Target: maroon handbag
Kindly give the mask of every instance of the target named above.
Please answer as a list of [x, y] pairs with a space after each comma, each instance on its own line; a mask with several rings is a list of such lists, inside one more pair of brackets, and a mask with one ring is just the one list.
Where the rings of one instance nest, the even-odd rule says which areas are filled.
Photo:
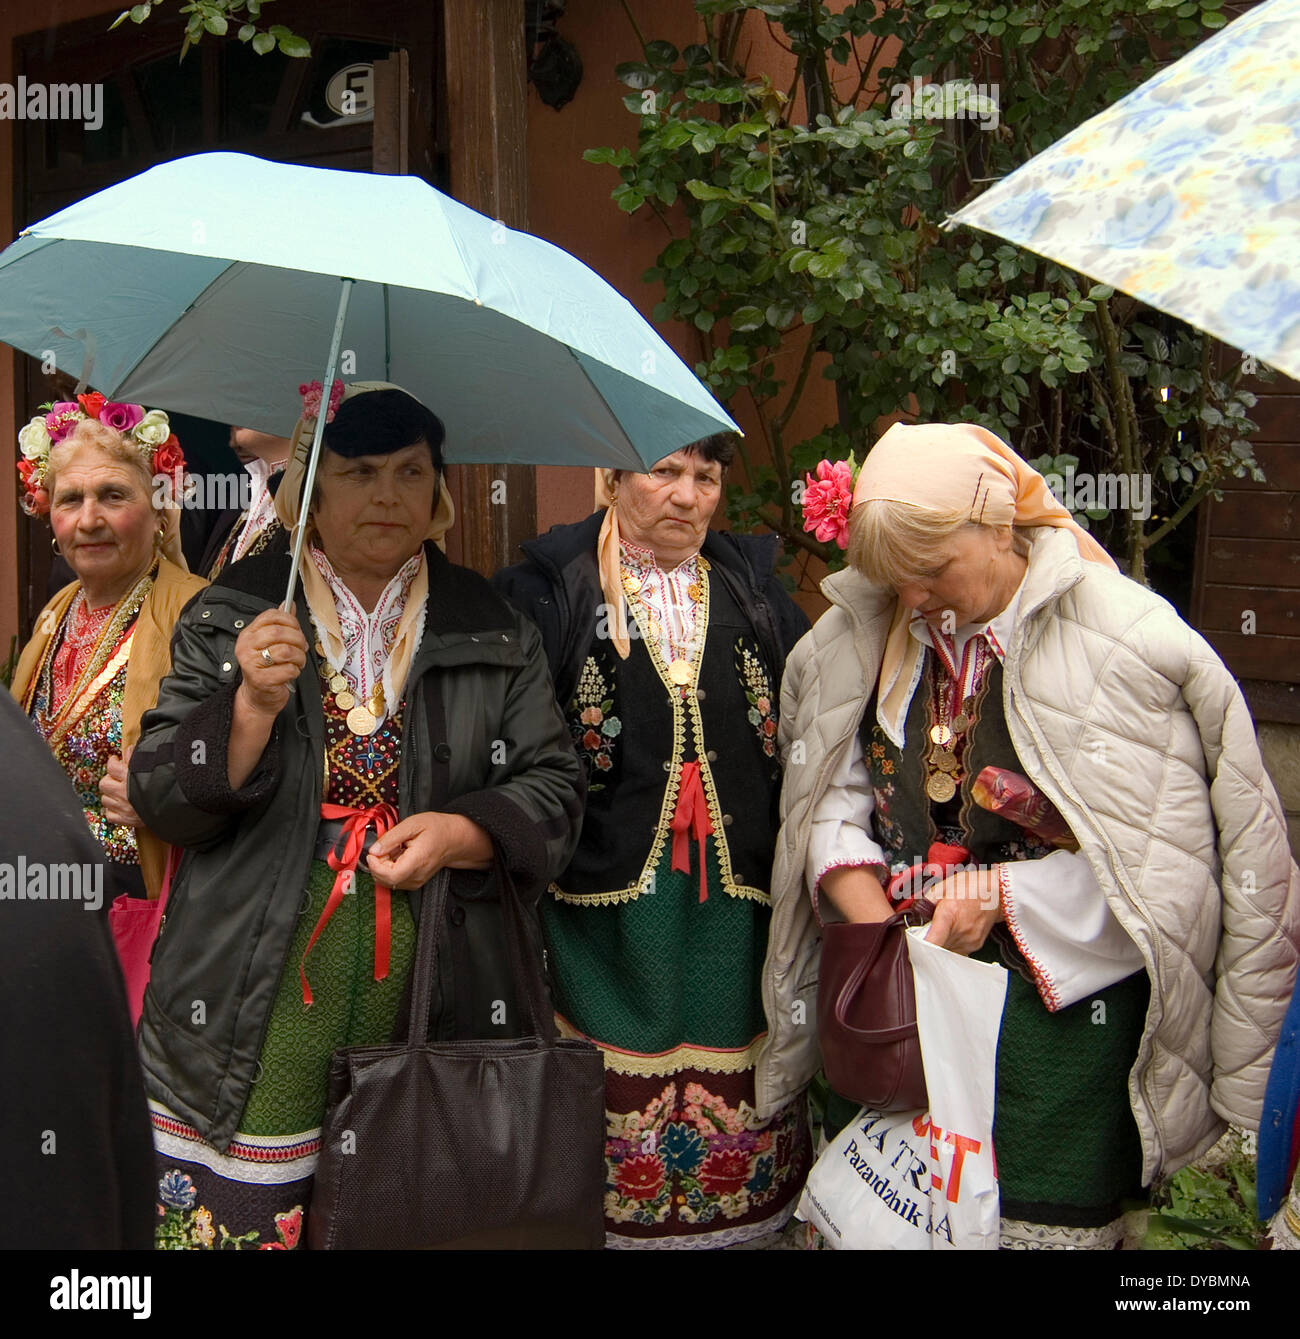
[[914, 985], [907, 944], [906, 926], [926, 923], [933, 917], [934, 905], [918, 898], [883, 923], [834, 923], [823, 927], [818, 1006], [819, 1035], [826, 1078], [836, 1092], [881, 1113], [927, 1107], [928, 1101], [917, 1030]]

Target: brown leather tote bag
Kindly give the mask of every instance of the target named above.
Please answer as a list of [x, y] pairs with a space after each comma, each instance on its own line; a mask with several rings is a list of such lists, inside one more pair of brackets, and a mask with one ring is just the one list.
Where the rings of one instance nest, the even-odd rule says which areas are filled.
[[926, 923], [933, 917], [933, 903], [920, 899], [881, 923], [837, 923], [824, 926], [818, 994], [818, 1025], [825, 1075], [835, 1092], [882, 1113], [928, 1107], [917, 1027], [914, 986], [907, 945], [906, 926]]
[[519, 1000], [527, 1004], [534, 1036], [427, 1043], [430, 1003], [449, 885], [448, 871], [439, 872], [425, 898], [419, 925], [408, 1038], [402, 1043], [340, 1049], [332, 1059], [329, 1096], [307, 1234], [311, 1249], [599, 1249], [604, 1247], [604, 1075], [601, 1051], [587, 1041], [558, 1039], [540, 970], [523, 952], [523, 908], [502, 863], [497, 860], [497, 883]]

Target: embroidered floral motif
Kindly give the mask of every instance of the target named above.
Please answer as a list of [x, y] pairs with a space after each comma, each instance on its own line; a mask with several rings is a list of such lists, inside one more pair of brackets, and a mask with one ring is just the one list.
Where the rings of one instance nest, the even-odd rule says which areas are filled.
[[735, 645], [735, 665], [749, 703], [748, 719], [754, 728], [765, 754], [774, 758], [776, 751], [777, 717], [770, 680], [759, 656], [743, 644], [743, 639], [738, 639]]
[[[612, 689], [594, 657], [588, 657], [583, 667], [569, 713], [569, 726], [579, 753], [587, 764], [589, 778], [597, 772], [609, 772], [613, 766], [613, 742], [621, 732], [621, 722], [618, 717], [610, 714], [614, 706]], [[603, 790], [602, 782], [591, 780], [588, 791]]]
[[159, 1182], [157, 1212], [159, 1220], [155, 1229], [155, 1247], [160, 1250], [215, 1249], [241, 1250], [246, 1246], [261, 1249], [289, 1250], [298, 1247], [304, 1210], [300, 1204], [288, 1212], [276, 1214], [274, 1220], [279, 1241], [257, 1245], [261, 1232], [254, 1230], [235, 1236], [223, 1225], [215, 1225], [211, 1211], [202, 1205], [196, 1205], [197, 1191], [189, 1175], [174, 1168], [165, 1173]]
[[643, 1112], [608, 1113], [606, 1216], [615, 1223], [663, 1224], [673, 1213], [682, 1223], [705, 1224], [718, 1217], [735, 1220], [776, 1198], [793, 1174], [794, 1130], [800, 1117], [797, 1103], [770, 1122], [760, 1121], [753, 1108], [743, 1101], [735, 1109], [696, 1081], [686, 1083], [681, 1109], [676, 1109], [677, 1083], [669, 1083]]

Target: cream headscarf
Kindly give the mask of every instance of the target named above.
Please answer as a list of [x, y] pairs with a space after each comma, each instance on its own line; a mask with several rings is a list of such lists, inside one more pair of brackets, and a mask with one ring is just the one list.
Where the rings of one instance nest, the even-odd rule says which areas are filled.
[[[336, 671], [344, 664], [346, 653], [333, 594], [305, 547], [298, 568], [304, 592], [327, 657]], [[275, 493], [275, 511], [292, 542], [303, 502], [302, 493], [317, 420], [305, 417], [298, 419], [291, 436], [291, 451], [282, 482]], [[389, 658], [390, 703], [395, 707], [400, 698], [416, 646], [416, 632], [428, 593], [427, 565], [422, 556], [419, 570], [412, 583]], [[454, 523], [455, 508], [444, 478], [439, 479], [437, 502], [425, 537], [445, 549], [444, 538]], [[386, 382], [354, 382], [345, 386], [342, 400], [370, 392], [402, 388]]]
[[[967, 508], [971, 522], [987, 525], [1049, 526], [1071, 530], [1082, 558], [1116, 569], [1115, 561], [1075, 520], [1051, 492], [1044, 478], [991, 431], [973, 424], [896, 424], [887, 430], [867, 455], [855, 486], [853, 507], [875, 500], [900, 502], [942, 513]], [[879, 682], [879, 719], [900, 738], [902, 719], [924, 649], [908, 631], [913, 612], [900, 601], [896, 605], [882, 661]]]
[[600, 582], [605, 601], [613, 618], [610, 624], [610, 639], [620, 657], [626, 660], [630, 653], [630, 640], [621, 574], [621, 541], [615, 494], [615, 470], [598, 468], [595, 472], [595, 504], [597, 508], [605, 507], [606, 511], [597, 540], [597, 561]]

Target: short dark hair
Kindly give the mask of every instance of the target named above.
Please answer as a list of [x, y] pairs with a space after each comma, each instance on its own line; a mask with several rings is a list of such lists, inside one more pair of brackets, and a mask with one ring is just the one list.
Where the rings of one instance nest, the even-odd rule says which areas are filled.
[[438, 416], [406, 392], [396, 388], [362, 392], [346, 399], [340, 404], [333, 420], [325, 427], [322, 440], [326, 448], [346, 458], [370, 455], [388, 455], [424, 440], [428, 443], [433, 464], [440, 473], [443, 468], [442, 445], [445, 439], [445, 428]]
[[721, 432], [704, 438], [679, 449], [689, 454], [696, 454], [706, 461], [719, 463], [724, 473], [732, 461], [736, 453], [737, 433]]

